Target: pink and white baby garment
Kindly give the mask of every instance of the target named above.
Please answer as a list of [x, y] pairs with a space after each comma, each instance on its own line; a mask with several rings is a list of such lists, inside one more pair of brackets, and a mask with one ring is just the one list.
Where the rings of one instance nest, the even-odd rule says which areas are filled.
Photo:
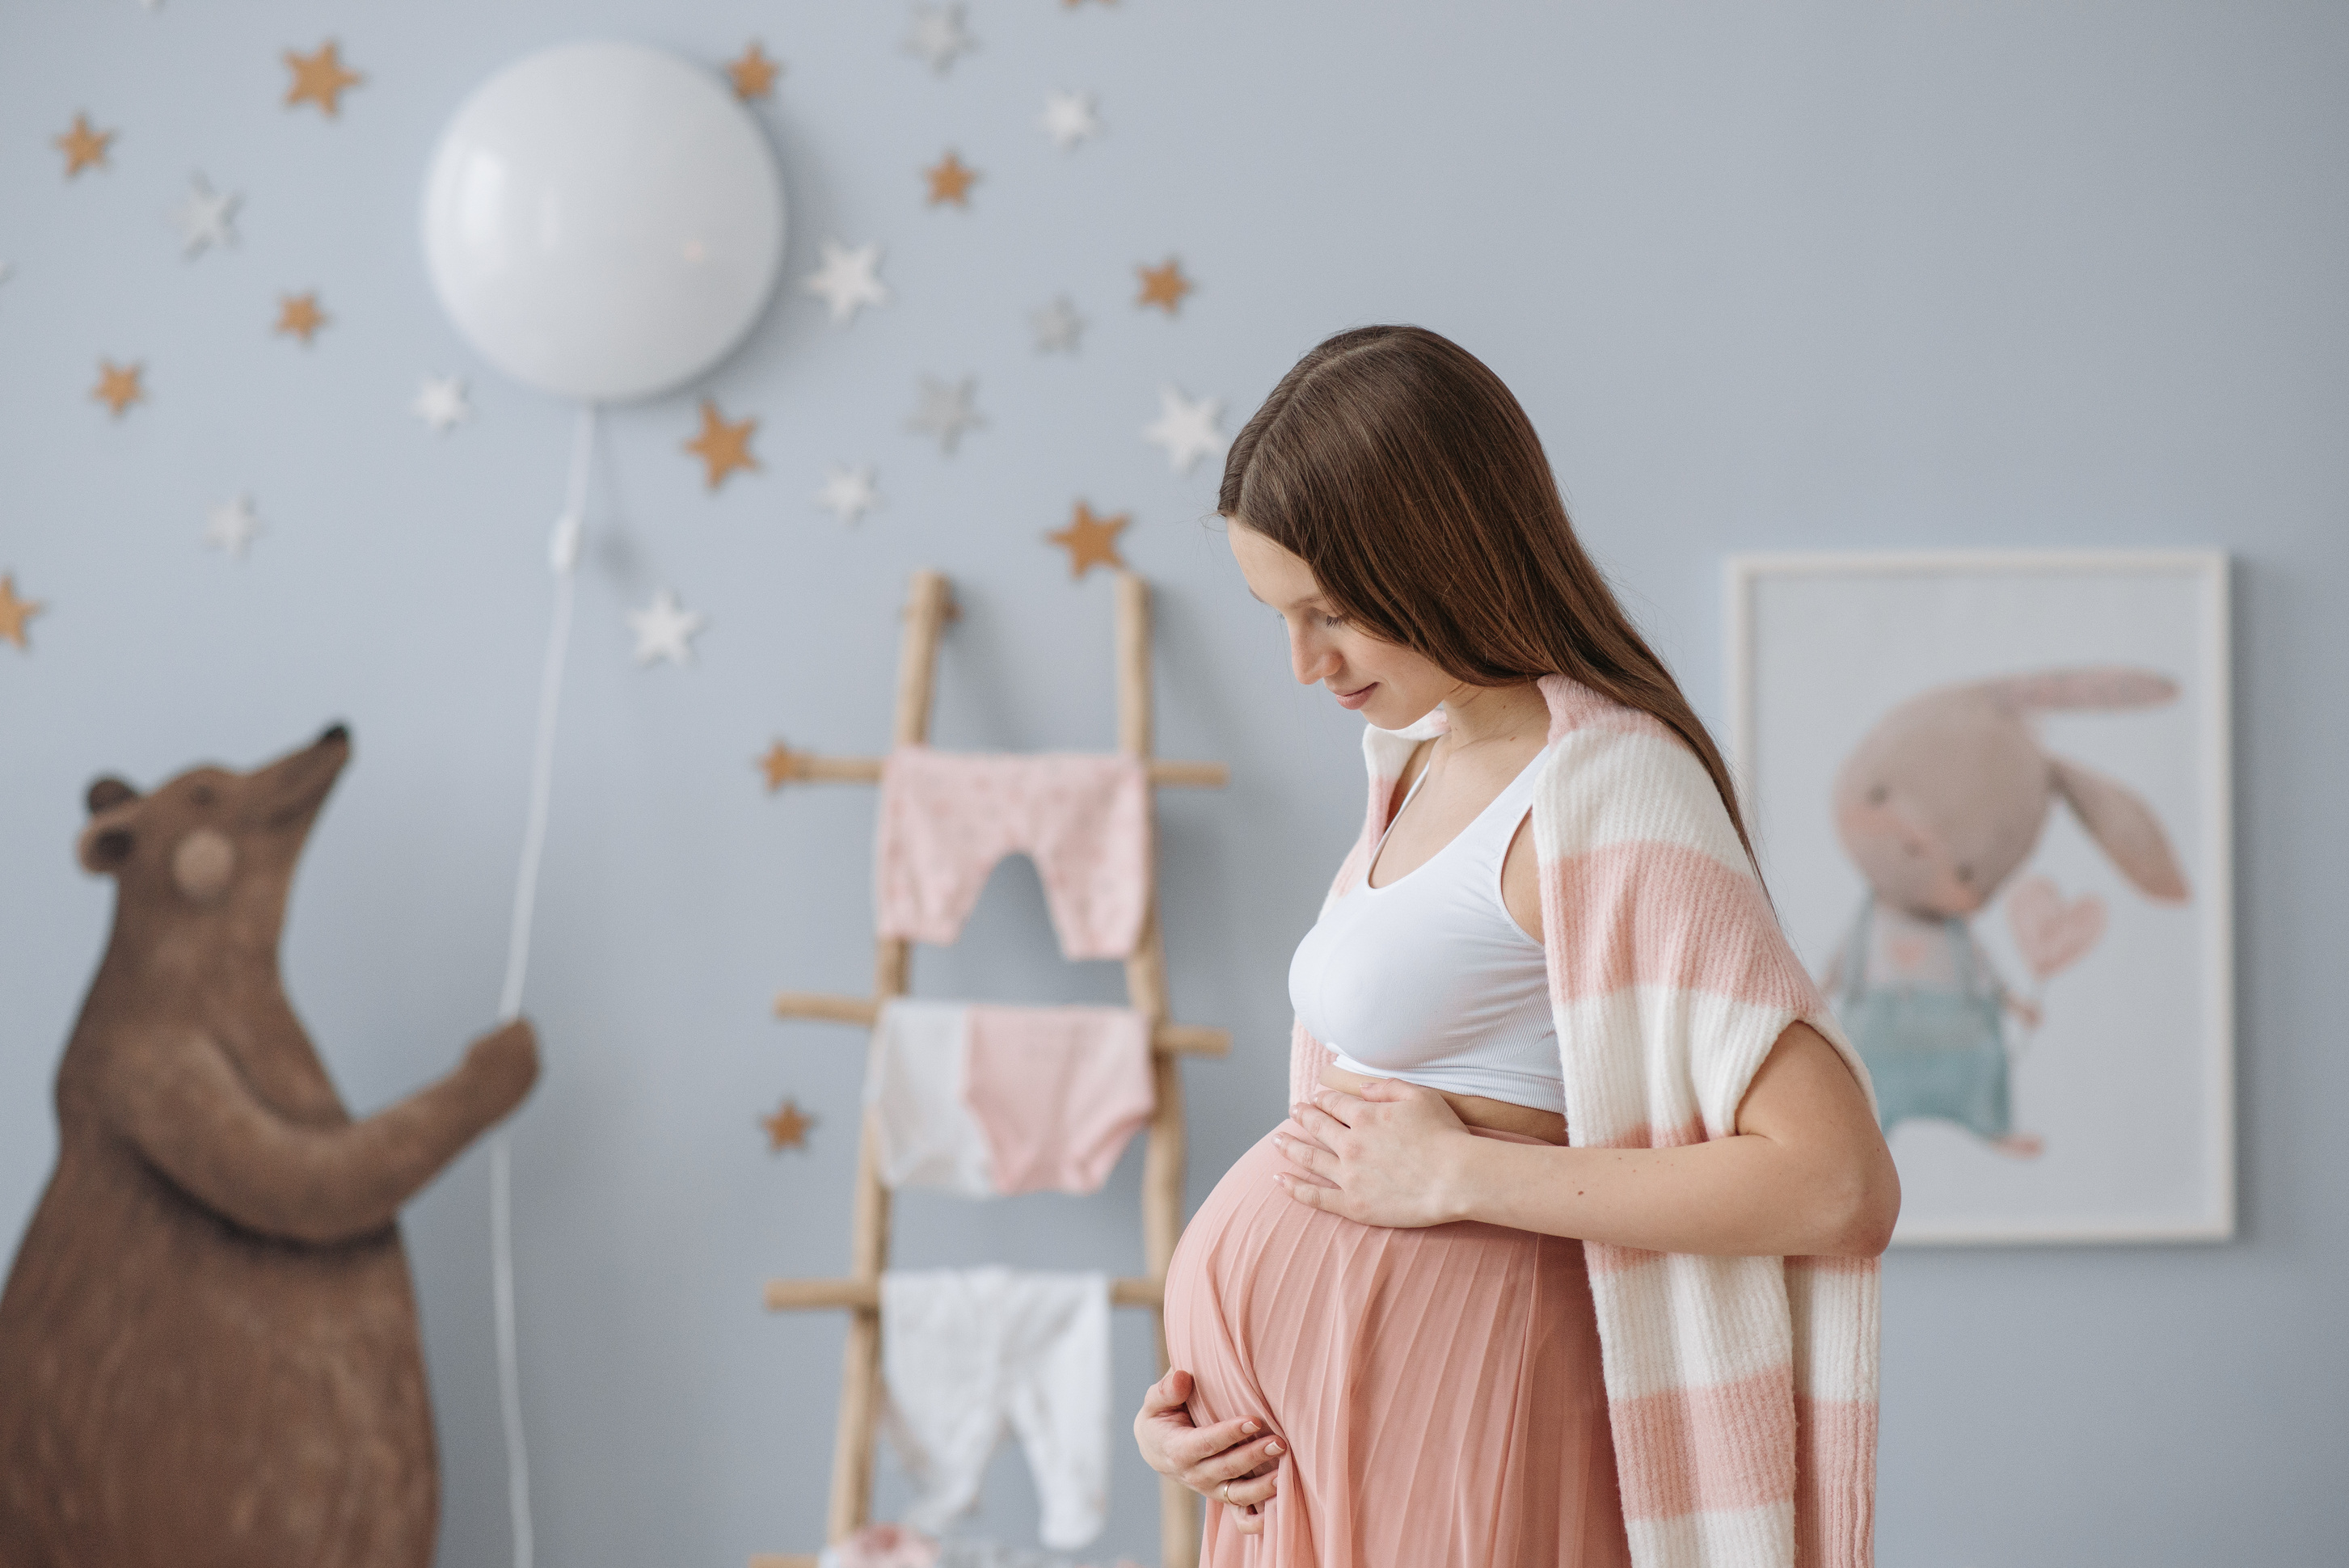
[[883, 1182], [891, 1187], [925, 1185], [978, 1198], [1047, 1190], [1085, 1194], [1099, 1191], [1133, 1134], [1147, 1122], [1156, 1104], [1147, 1021], [1133, 1009], [1102, 1006], [1025, 1007], [897, 999], [885, 1004], [872, 1042], [864, 1097], [874, 1123]]
[[881, 1282], [885, 1429], [921, 1494], [904, 1517], [915, 1529], [935, 1532], [975, 1502], [988, 1460], [1007, 1429], [1017, 1438], [1029, 1462], [1041, 1505], [1040, 1539], [1054, 1549], [1080, 1548], [1099, 1534], [1106, 1519], [1110, 1460], [1110, 1291], [1105, 1274], [1036, 1273], [988, 1268], [885, 1273]]
[[940, 1542], [895, 1523], [873, 1523], [863, 1528], [845, 1540], [826, 1547], [817, 1557], [815, 1568], [936, 1568], [941, 1554]]
[[955, 942], [996, 862], [1013, 851], [1025, 851], [1035, 862], [1063, 954], [1070, 959], [1123, 957], [1138, 942], [1149, 900], [1150, 813], [1146, 768], [1133, 757], [1062, 754], [1002, 756], [944, 753], [912, 745], [896, 749], [884, 763], [876, 841], [876, 913], [879, 935], [945, 945]]

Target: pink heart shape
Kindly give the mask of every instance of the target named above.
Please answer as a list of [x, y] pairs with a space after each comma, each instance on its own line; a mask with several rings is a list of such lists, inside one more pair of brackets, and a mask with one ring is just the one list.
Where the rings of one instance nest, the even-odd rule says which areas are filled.
[[1930, 938], [1907, 935], [1895, 935], [1887, 941], [1887, 953], [1896, 975], [1912, 976], [1920, 973], [1932, 954], [1936, 944]]
[[2066, 903], [2053, 882], [2044, 876], [2033, 876], [2018, 883], [2006, 898], [2006, 916], [2017, 947], [2035, 975], [2043, 981], [2074, 963], [2095, 944], [2106, 930], [2106, 912], [2103, 900], [2091, 892]]

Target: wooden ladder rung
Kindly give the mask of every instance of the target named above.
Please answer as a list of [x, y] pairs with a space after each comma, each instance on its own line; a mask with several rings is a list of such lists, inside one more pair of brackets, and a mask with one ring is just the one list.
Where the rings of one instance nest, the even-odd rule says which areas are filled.
[[[772, 1279], [764, 1285], [764, 1304], [770, 1311], [831, 1308], [877, 1311], [881, 1303], [879, 1283], [849, 1278], [830, 1279]], [[1111, 1300], [1113, 1306], [1157, 1308], [1164, 1305], [1164, 1281], [1148, 1277], [1119, 1277], [1111, 1281]]]
[[[793, 751], [778, 744], [764, 763], [776, 788], [786, 782], [880, 782], [885, 759], [868, 757], [833, 757]], [[1220, 789], [1229, 785], [1229, 766], [1220, 762], [1144, 759], [1150, 783], [1159, 787]]]
[[[881, 1005], [874, 999], [830, 993], [782, 992], [776, 996], [772, 1007], [777, 1017], [829, 1021], [871, 1027], [877, 1022]], [[1160, 1054], [1226, 1057], [1233, 1042], [1229, 1029], [1164, 1022], [1154, 1026], [1151, 1038], [1152, 1048]]]

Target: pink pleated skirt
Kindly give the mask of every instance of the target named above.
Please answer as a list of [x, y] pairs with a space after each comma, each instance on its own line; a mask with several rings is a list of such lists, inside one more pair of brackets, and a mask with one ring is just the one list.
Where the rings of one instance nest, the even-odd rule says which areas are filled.
[[1202, 1568], [1627, 1568], [1630, 1561], [1609, 1424], [1595, 1316], [1581, 1243], [1475, 1222], [1408, 1230], [1368, 1227], [1295, 1203], [1273, 1178], [1282, 1164], [1268, 1136], [1234, 1164], [1187, 1227], [1169, 1268], [1164, 1318], [1171, 1364], [1194, 1375], [1193, 1418], [1203, 1425], [1244, 1415], [1265, 1419], [1287, 1448], [1261, 1535], [1241, 1536], [1227, 1508], [1207, 1504]]

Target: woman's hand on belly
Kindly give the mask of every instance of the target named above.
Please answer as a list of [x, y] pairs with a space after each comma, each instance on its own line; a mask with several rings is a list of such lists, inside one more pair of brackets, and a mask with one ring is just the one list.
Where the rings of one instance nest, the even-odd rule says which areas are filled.
[[[1433, 1090], [1449, 1105], [1461, 1121], [1470, 1127], [1520, 1135], [1561, 1147], [1568, 1145], [1565, 1118], [1560, 1113], [1485, 1097]], [[1325, 1067], [1319, 1076], [1321, 1087], [1361, 1098], [1371, 1084], [1397, 1081], [1348, 1071], [1333, 1065]]]
[[1278, 1178], [1292, 1200], [1363, 1224], [1396, 1228], [1415, 1228], [1449, 1222], [1464, 1217], [1467, 1199], [1464, 1181], [1466, 1150], [1475, 1140], [1452, 1103], [1438, 1091], [1397, 1079], [1362, 1080], [1359, 1093], [1324, 1087], [1309, 1104], [1293, 1107], [1291, 1123], [1276, 1136], [1276, 1148], [1289, 1169]]
[[1275, 1477], [1284, 1446], [1254, 1418], [1239, 1418], [1204, 1428], [1195, 1427], [1186, 1408], [1194, 1387], [1188, 1372], [1174, 1368], [1148, 1390], [1133, 1425], [1137, 1445], [1150, 1468], [1212, 1501], [1228, 1504], [1241, 1534], [1257, 1534], [1265, 1523], [1257, 1507], [1276, 1495]]

